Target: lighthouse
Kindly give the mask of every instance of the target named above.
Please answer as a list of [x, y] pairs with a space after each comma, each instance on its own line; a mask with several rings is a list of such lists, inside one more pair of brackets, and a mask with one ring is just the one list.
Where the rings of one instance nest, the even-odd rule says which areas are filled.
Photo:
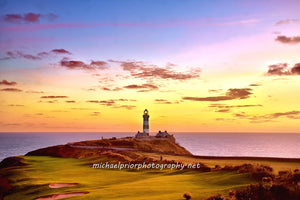
[[143, 133], [148, 135], [146, 136], [149, 136], [149, 117], [148, 110], [146, 109], [144, 110], [143, 119]]
[[138, 131], [138, 132], [135, 136], [135, 138], [147, 138], [151, 137], [149, 135], [149, 114], [147, 109], [145, 109], [143, 115], [143, 132]]

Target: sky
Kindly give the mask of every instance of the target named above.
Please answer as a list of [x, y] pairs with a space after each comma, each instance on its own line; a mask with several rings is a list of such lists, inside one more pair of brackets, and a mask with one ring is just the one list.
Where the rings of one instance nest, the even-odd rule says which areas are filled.
[[87, 0], [83, 1], [69, 0], [62, 1], [58, 0], [0, 0], [0, 132], [136, 132], [142, 130], [142, 117], [144, 109], [149, 109], [150, 132], [155, 133], [162, 129], [171, 132], [244, 132], [299, 133], [300, 127], [300, 15], [299, 11], [300, 0], [247, 0], [243, 1], [225, 0], [180, 1], [174, 0], [126, 0]]

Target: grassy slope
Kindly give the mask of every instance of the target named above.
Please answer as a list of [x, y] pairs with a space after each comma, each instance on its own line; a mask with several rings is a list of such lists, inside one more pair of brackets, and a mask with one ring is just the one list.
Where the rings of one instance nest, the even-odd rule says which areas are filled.
[[[243, 159], [229, 159], [225, 158], [223, 159], [217, 158], [219, 159], [209, 158], [198, 158], [187, 156], [166, 155], [165, 156], [164, 154], [163, 159], [172, 160], [174, 160], [185, 163], [194, 163], [198, 162], [203, 163], [209, 167], [213, 167], [212, 168], [216, 165], [223, 167], [226, 165], [233, 166], [241, 165], [245, 163], [256, 164], [260, 164], [270, 166], [274, 169], [274, 173], [278, 173], [278, 171], [300, 169], [300, 161], [280, 161], [262, 160], [258, 158], [248, 159], [247, 160]], [[148, 157], [150, 157], [154, 159], [159, 159], [160, 156], [156, 154], [150, 153], [143, 153]]]
[[182, 155], [193, 155], [183, 147], [171, 141], [163, 139], [143, 140], [136, 139], [132, 138], [122, 138], [118, 139], [112, 139], [92, 140], [72, 143], [73, 146], [88, 146], [97, 147], [101, 149], [94, 149], [74, 148], [69, 145], [59, 145], [40, 149], [29, 152], [25, 155], [34, 156], [49, 156], [71, 158], [82, 158], [99, 155], [99, 150], [107, 148], [129, 148], [137, 151], [156, 152], [171, 154]]
[[[136, 199], [134, 200], [149, 199], [157, 200], [166, 199], [182, 199], [183, 192], [191, 192], [194, 199], [202, 199], [217, 193], [224, 194], [231, 189], [248, 185], [253, 181], [248, 178], [247, 174], [238, 174], [234, 172], [214, 172], [202, 173], [190, 170], [184, 171], [166, 170], [162, 171], [158, 170], [153, 170], [135, 171], [94, 169], [84, 163], [88, 161], [84, 159], [58, 158], [39, 156], [27, 156], [24, 157], [29, 165], [21, 167], [16, 167], [9, 169], [12, 172], [10, 178], [15, 186], [24, 189], [14, 193], [5, 197], [5, 200], [25, 199], [33, 199], [37, 197], [57, 193], [77, 191], [86, 191], [90, 192], [89, 194], [70, 198], [71, 199], [114, 199], [123, 200]], [[74, 187], [51, 189], [46, 185], [52, 182], [75, 182], [80, 184]]]

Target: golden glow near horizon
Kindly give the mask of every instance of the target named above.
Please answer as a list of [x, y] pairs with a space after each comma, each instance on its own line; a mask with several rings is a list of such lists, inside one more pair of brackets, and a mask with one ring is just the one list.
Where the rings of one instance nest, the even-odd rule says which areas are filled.
[[[207, 23], [206, 19], [163, 23], [152, 22], [144, 24], [140, 23], [109, 23], [102, 25], [98, 23], [71, 23], [72, 35], [69, 31], [70, 26], [65, 22], [79, 19], [66, 19], [61, 23], [46, 25], [42, 18], [40, 24], [33, 22], [16, 23], [12, 25], [12, 21], [2, 22], [0, 28], [1, 34], [6, 40], [1, 40], [0, 71], [0, 132], [60, 131], [81, 132], [87, 131], [96, 132], [135, 132], [142, 130], [142, 116], [144, 109], [148, 108], [150, 115], [150, 132], [165, 130], [172, 132], [283, 132], [300, 133], [300, 57], [300, 19], [298, 10], [292, 13], [298, 18], [283, 18], [287, 13], [282, 13], [282, 19], [257, 14], [260, 18], [238, 19], [218, 16]], [[100, 38], [105, 32], [117, 34]], [[53, 34], [53, 38], [49, 38], [47, 34]], [[278, 10], [283, 6], [278, 3]]]
[[[299, 102], [300, 97], [299, 88], [300, 81], [298, 77], [267, 77], [262, 74], [240, 74], [207, 76], [202, 72], [201, 77], [189, 80], [135, 80], [138, 78], [120, 78], [112, 74], [112, 80], [107, 84], [111, 88], [124, 88], [119, 91], [109, 91], [101, 89], [107, 85], [101, 83], [101, 79], [107, 76], [94, 77], [92, 73], [83, 72], [79, 71], [76, 75], [69, 71], [64, 71], [64, 81], [57, 83], [55, 79], [53, 85], [49, 83], [43, 83], [42, 78], [40, 84], [34, 85], [19, 82], [14, 88], [21, 88], [22, 92], [1, 91], [1, 131], [125, 131], [136, 131], [142, 129], [142, 112], [146, 107], [150, 112], [150, 128], [152, 132], [165, 129], [171, 132], [199, 132], [215, 131], [246, 132], [297, 132], [299, 128]], [[242, 89], [248, 87], [251, 94], [244, 97], [227, 100], [213, 101], [187, 100], [183, 97], [205, 98], [210, 97], [224, 97], [230, 88]], [[133, 85], [144, 85], [142, 84], [157, 85], [159, 89], [150, 88], [148, 92], [137, 92], [145, 89], [125, 89], [124, 86]], [[117, 72], [123, 73], [121, 68]]]

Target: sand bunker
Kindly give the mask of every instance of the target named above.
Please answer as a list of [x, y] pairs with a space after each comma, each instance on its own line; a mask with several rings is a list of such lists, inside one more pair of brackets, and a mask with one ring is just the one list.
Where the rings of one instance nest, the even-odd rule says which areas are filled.
[[55, 194], [47, 196], [37, 198], [36, 200], [50, 200], [61, 199], [70, 197], [74, 196], [85, 195], [83, 194], [87, 194], [90, 192], [74, 192], [70, 193], [67, 193]]
[[49, 186], [49, 188], [59, 188], [66, 187], [70, 187], [78, 185], [78, 183], [50, 183]]

